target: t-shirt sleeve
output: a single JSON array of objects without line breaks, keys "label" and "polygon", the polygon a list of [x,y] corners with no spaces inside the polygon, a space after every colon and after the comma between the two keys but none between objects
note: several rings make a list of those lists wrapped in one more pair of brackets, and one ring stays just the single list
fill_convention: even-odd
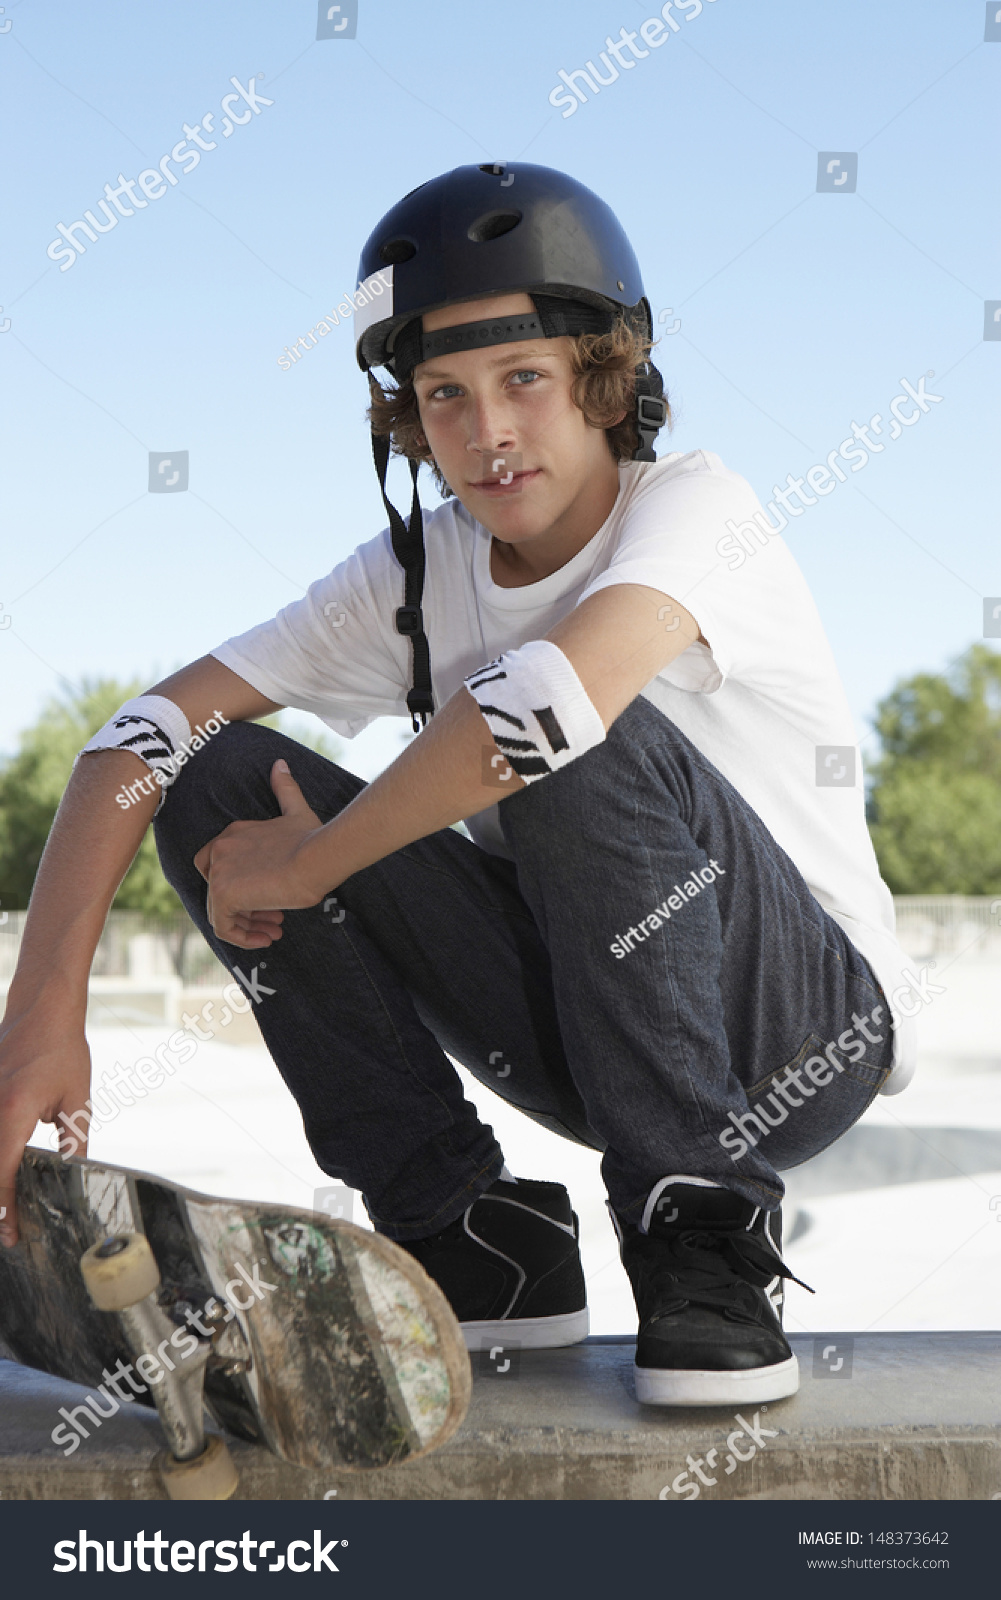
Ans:
[{"label": "t-shirt sleeve", "polygon": [[280,704],[312,712],[344,737],[353,737],[377,716],[405,714],[410,665],[408,641],[394,631],[395,608],[403,603],[403,575],[393,555],[388,530],[362,546],[326,576],[313,583],[303,598],[283,608],[274,618],[227,640],[209,653],[263,694]]},{"label": "t-shirt sleeve", "polygon": [[625,510],[617,545],[606,568],[589,583],[577,604],[615,584],[630,583],[655,589],[681,603],[697,621],[709,647],[695,642],[659,674],[678,688],[713,694],[729,676],[751,678],[768,640],[763,618],[774,609],[776,588],[789,578],[776,565],[792,558],[783,542],[761,533],[754,560],[745,556],[737,562],[731,552],[742,548],[733,530],[763,512],[747,480],[726,471],[715,457],[697,451],[685,471],[651,471],[639,481]]}]

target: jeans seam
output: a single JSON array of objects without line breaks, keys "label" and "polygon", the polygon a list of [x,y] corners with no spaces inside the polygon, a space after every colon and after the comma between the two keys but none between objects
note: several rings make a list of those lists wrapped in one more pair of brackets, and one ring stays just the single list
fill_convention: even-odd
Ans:
[{"label": "jeans seam", "polygon": [[[692,1069],[690,1042],[682,1032],[681,1036],[683,1055],[682,1065],[691,1103],[697,1112],[700,1130],[689,1129],[694,1136],[712,1140],[712,1135],[705,1105]],[[641,773],[656,785],[666,789],[662,777],[653,766],[646,749],[641,749],[632,773],[633,798],[631,822],[634,843],[638,841],[636,783]],[[665,939],[665,962],[672,1006],[676,1017],[679,1011],[676,976],[667,954],[668,944]],[[649,845],[640,842],[651,900],[655,904],[655,895]],[[691,835],[691,817],[685,815],[679,805],[679,818]],[[728,1063],[729,1059],[729,1044],[726,1040]]]},{"label": "jeans seam", "polygon": [[782,1171],[792,1170],[821,1155],[844,1137],[861,1119],[872,1105],[891,1070],[890,1066],[870,1069],[879,1075],[878,1080],[872,1087],[872,1092],[851,1122],[835,1134],[826,1144],[795,1162],[783,1165]]},{"label": "jeans seam", "polygon": [[[387,1007],[377,984],[368,969],[363,956],[349,930],[345,928],[345,936],[355,958],[359,964],[382,1012],[391,1032],[401,1059],[409,1075],[422,1089],[430,1092],[449,1117],[450,1127],[454,1126],[454,1117],[446,1102],[437,1091],[418,1074],[411,1065],[405,1046],[390,1012]],[[437,1049],[441,1049],[430,1030],[426,1030],[433,1041]],[[421,1027],[425,1026],[418,1017],[417,1021]]]},{"label": "jeans seam", "polygon": [[[761,1078],[743,1090],[749,1101],[751,1096],[763,1091],[766,1086],[790,1067],[796,1067],[800,1062],[801,1057],[804,1061],[811,1053],[823,1054],[824,1042],[821,1036],[811,1028],[803,1043],[789,1060],[770,1070]],[[813,1048],[815,1042],[817,1049]]]}]

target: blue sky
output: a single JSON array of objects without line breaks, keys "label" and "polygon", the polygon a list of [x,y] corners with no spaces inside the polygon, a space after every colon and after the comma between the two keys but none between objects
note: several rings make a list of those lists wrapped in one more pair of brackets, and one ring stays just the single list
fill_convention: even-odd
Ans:
[{"label": "blue sky", "polygon": [[[566,117],[548,98],[560,79],[659,12],[651,0],[576,0],[572,6],[359,0],[356,38],[316,40],[316,1],[72,5],[66,0],[12,0],[0,18],[6,229],[0,268],[3,470],[0,492],[0,750],[8,749],[60,682],[94,674],[153,678],[272,613],[384,524],[363,415],[366,393],[347,327],[336,329],[289,372],[276,358],[354,285],[360,247],[383,211],[421,181],[461,163],[525,159],[569,171],[612,203],[634,243],[663,340],[658,355],[678,418],[669,449],[710,448],[769,499],[773,484],[804,473],[921,374],[942,401],[790,526],[786,536],[813,589],[863,736],[875,701],[902,675],[942,666],[982,635],[983,597],[1001,595],[1001,543],[990,459],[997,460],[999,347],[983,339],[985,301],[1001,301],[996,163],[1001,43],[986,43],[984,0],[841,0],[707,0],[673,8],[679,30]],[[218,135],[231,77],[271,99],[160,197],[101,237],[65,272],[45,254],[50,242],[122,176],[153,166],[210,110]],[[189,451],[189,492],[148,494],[148,453]],[[818,151],[858,154],[857,192],[817,193]]]}]

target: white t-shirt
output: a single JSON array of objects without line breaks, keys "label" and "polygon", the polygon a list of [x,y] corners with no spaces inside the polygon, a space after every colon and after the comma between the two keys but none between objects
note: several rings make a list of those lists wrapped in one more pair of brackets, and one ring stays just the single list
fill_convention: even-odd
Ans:
[{"label": "white t-shirt", "polygon": [[[737,567],[732,537],[720,556],[717,544],[761,508],[749,484],[711,453],[697,451],[619,465],[619,493],[607,521],[573,559],[545,579],[524,587],[501,588],[490,575],[491,536],[455,498],[425,516],[427,561],[423,605],[437,708],[444,704],[472,671],[505,650],[542,637],[584,599],[615,583],[642,584],[680,601],[698,622],[709,646],[693,643],[642,690],[645,696],[678,726],[742,794],[801,872],[812,892],[869,961],[887,997],[908,984],[901,971],[907,959],[896,943],[893,898],[881,879],[865,821],[861,766],[857,759],[855,787],[817,785],[817,745],[857,746],[852,718],[820,618],[804,577],[785,542],[775,535]],[[312,712],[348,738],[382,715],[405,715],[410,676],[410,642],[394,630],[395,609],[404,601],[404,580],[386,528],[270,620],[226,642],[211,654],[273,701]],[[893,1071],[882,1092],[898,1093],[913,1075],[916,1053],[915,1025],[893,1002],[897,1020]],[[466,821],[474,841],[490,853],[509,855],[495,806]]]}]

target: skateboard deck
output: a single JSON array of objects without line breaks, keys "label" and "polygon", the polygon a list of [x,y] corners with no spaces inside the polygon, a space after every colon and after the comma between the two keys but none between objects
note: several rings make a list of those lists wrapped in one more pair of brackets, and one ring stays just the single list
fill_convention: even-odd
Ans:
[{"label": "skateboard deck", "polygon": [[[275,1205],[209,1197],[145,1173],[28,1147],[19,1171],[17,1189],[19,1244],[0,1253],[0,1334],[17,1361],[97,1390],[118,1360],[135,1366],[139,1351],[155,1350],[159,1333],[170,1339],[141,1373],[152,1380],[137,1402],[157,1405],[172,1444],[168,1392],[199,1366],[192,1426],[197,1438],[182,1455],[201,1450],[201,1404],[228,1433],[262,1444],[288,1462],[313,1468],[362,1469],[387,1466],[431,1452],[454,1433],[465,1415],[470,1395],[470,1365],[459,1324],[443,1294],[411,1256],[379,1235],[316,1213]],[[84,1252],[112,1255],[129,1241],[152,1249],[160,1285],[130,1311],[97,1310],[80,1266]],[[180,1377],[153,1381],[172,1362]]]}]

